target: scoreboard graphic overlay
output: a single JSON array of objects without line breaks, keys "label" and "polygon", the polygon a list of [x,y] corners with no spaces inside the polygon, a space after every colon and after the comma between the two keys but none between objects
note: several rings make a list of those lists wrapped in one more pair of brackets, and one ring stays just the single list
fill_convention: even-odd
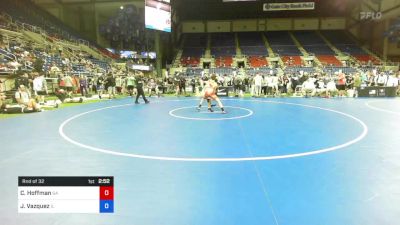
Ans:
[{"label": "scoreboard graphic overlay", "polygon": [[114,213],[114,177],[18,177],[18,212],[21,213]]}]

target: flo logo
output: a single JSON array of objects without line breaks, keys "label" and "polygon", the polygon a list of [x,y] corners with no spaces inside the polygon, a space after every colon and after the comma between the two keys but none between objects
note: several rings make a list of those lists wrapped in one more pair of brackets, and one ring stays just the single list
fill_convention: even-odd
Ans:
[{"label": "flo logo", "polygon": [[382,12],[360,12],[360,20],[377,20],[381,19],[383,15],[382,16]]}]

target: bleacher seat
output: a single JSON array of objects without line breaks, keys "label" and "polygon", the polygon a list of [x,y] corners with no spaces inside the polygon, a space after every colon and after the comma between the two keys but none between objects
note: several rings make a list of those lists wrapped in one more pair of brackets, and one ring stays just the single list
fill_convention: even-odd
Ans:
[{"label": "bleacher seat", "polygon": [[298,73],[301,71],[304,71],[302,72],[306,73],[310,74],[315,72],[315,68],[313,67],[307,67],[297,66],[293,66],[291,67],[286,67],[284,71],[285,73],[289,73],[293,74]]},{"label": "bleacher seat", "polygon": [[333,74],[337,72],[342,71],[343,73],[348,74],[353,73],[357,71],[355,68],[351,67],[341,67],[333,66],[329,66],[324,68],[324,72],[328,74]]},{"label": "bleacher seat", "polygon": [[322,34],[338,49],[342,52],[346,54],[353,55],[367,55],[367,53],[356,43],[351,39],[345,31],[337,30],[335,31],[323,31]]},{"label": "bleacher seat", "polygon": [[222,75],[227,74],[231,74],[233,73],[233,69],[231,68],[222,67],[220,68],[213,68],[209,69],[209,73],[212,74],[217,74]]},{"label": "bleacher seat", "polygon": [[302,60],[300,56],[284,56],[282,57],[282,61],[283,61],[285,65],[290,66],[299,66],[303,65],[303,64]]},{"label": "bleacher seat", "polygon": [[333,55],[318,55],[316,56],[319,61],[325,66],[327,65],[338,66],[342,66],[342,63]]},{"label": "bleacher seat", "polygon": [[215,33],[211,34],[211,53],[215,58],[220,57],[229,56],[233,57],[232,56],[236,55],[235,38],[233,33]]},{"label": "bleacher seat", "polygon": [[259,56],[251,56],[248,58],[248,62],[251,67],[255,68],[264,67],[268,66],[268,62],[265,57]]},{"label": "bleacher seat", "polygon": [[186,75],[189,76],[200,76],[203,70],[204,69],[198,68],[187,68],[186,71]]},{"label": "bleacher seat", "polygon": [[207,41],[207,35],[205,34],[185,34],[184,38],[185,38],[182,54],[180,61],[182,65],[186,67],[187,66],[197,67],[199,65],[200,59],[204,54],[205,52]]},{"label": "bleacher seat", "polygon": [[240,32],[242,33],[238,33],[238,36],[240,48],[243,55],[252,56],[268,56],[268,52],[265,46],[264,41],[262,38],[261,33],[253,32]]},{"label": "bleacher seat", "polygon": [[261,67],[259,68],[247,68],[246,70],[246,74],[249,75],[253,76],[257,74],[255,73],[260,73],[262,75],[270,74],[272,70],[273,75],[274,74],[277,74],[277,70],[276,69],[272,69],[268,67]]},{"label": "bleacher seat", "polygon": [[230,56],[226,56],[222,57],[223,56],[216,58],[215,63],[216,67],[231,67],[233,63],[233,58]]},{"label": "bleacher seat", "polygon": [[288,32],[284,31],[272,31],[274,32],[269,32],[265,33],[267,39],[273,52],[281,56],[298,56],[302,55],[300,51],[297,47],[294,42],[291,38]]},{"label": "bleacher seat", "polygon": [[187,56],[189,57],[182,57],[180,61],[183,66],[188,67],[198,67],[200,62],[200,58],[198,57],[193,57]]},{"label": "bleacher seat", "polygon": [[310,54],[317,55],[335,55],[335,53],[325,42],[315,31],[298,31],[293,33],[295,37],[306,51]]},{"label": "bleacher seat", "polygon": [[381,61],[377,58],[371,55],[353,55],[353,57],[363,64],[367,64],[370,63],[374,65],[378,65],[381,64]]}]

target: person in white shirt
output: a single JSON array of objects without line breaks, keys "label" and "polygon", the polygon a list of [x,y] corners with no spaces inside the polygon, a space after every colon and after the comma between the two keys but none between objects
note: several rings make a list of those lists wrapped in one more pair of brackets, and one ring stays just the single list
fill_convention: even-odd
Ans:
[{"label": "person in white shirt", "polygon": [[316,90],[317,93],[320,94],[326,92],[326,89],[325,84],[323,80],[324,79],[319,79],[317,82],[318,86]]},{"label": "person in white shirt", "polygon": [[399,79],[397,77],[392,74],[388,76],[386,86],[391,87],[398,87],[399,85]]},{"label": "person in white shirt", "polygon": [[261,76],[258,72],[254,78],[254,96],[259,97],[261,93],[262,84],[263,80],[262,76]]},{"label": "person in white shirt", "polygon": [[36,102],[33,98],[32,100],[30,93],[29,93],[24,85],[20,85],[20,86],[15,94],[15,98],[17,102],[22,108],[22,112],[28,112],[41,111],[40,107]]},{"label": "person in white shirt", "polygon": [[22,65],[17,61],[12,61],[7,64],[11,67],[12,67],[13,70],[18,70],[18,68]]},{"label": "person in white shirt", "polygon": [[316,88],[314,83],[313,82],[311,78],[309,78],[303,83],[302,87],[303,93],[303,95],[307,97],[308,96],[310,95],[312,97],[314,96],[316,92]]},{"label": "person in white shirt", "polygon": [[158,97],[160,97],[160,95],[157,83],[154,79],[151,79],[148,84],[147,86],[148,86],[149,97],[151,97],[154,92],[157,96]]},{"label": "person in white shirt", "polygon": [[50,69],[50,73],[52,77],[57,77],[57,75],[62,71],[54,64],[53,63]]},{"label": "person in white shirt", "polygon": [[278,93],[279,89],[279,78],[275,75],[276,76],[272,76],[271,79],[271,83],[269,85],[271,89],[271,92],[274,96],[280,94]]},{"label": "person in white shirt", "polygon": [[68,66],[70,63],[70,62],[69,58],[65,58],[62,62],[64,66]]},{"label": "person in white shirt", "polygon": [[39,103],[44,103],[44,96],[48,94],[47,83],[45,78],[43,74],[40,75],[36,73],[35,76],[35,78],[33,80],[33,88],[34,94],[37,99]]},{"label": "person in white shirt", "polygon": [[329,97],[333,96],[336,91],[337,91],[336,86],[336,84],[334,80],[332,79],[329,81],[328,82],[326,86],[326,96]]},{"label": "person in white shirt", "polygon": [[267,93],[265,94],[271,94],[272,92],[273,83],[273,79],[271,74],[268,74],[264,79],[264,80],[266,87],[266,91]]},{"label": "person in white shirt", "polygon": [[387,76],[382,73],[381,73],[375,77],[375,84],[379,86],[385,86],[387,82]]}]

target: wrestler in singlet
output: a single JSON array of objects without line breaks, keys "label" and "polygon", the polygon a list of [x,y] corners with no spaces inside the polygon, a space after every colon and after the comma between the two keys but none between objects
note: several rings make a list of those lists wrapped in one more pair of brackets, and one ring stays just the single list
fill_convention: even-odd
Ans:
[{"label": "wrestler in singlet", "polygon": [[206,99],[208,103],[208,109],[210,112],[214,112],[213,111],[211,107],[211,100],[213,100],[217,101],[218,105],[221,109],[221,110],[224,114],[225,112],[224,108],[218,96],[217,95],[218,85],[216,82],[216,76],[214,75],[212,75],[210,80],[207,81],[205,86],[204,87],[204,94],[201,100],[197,109],[200,111],[203,100]]}]

